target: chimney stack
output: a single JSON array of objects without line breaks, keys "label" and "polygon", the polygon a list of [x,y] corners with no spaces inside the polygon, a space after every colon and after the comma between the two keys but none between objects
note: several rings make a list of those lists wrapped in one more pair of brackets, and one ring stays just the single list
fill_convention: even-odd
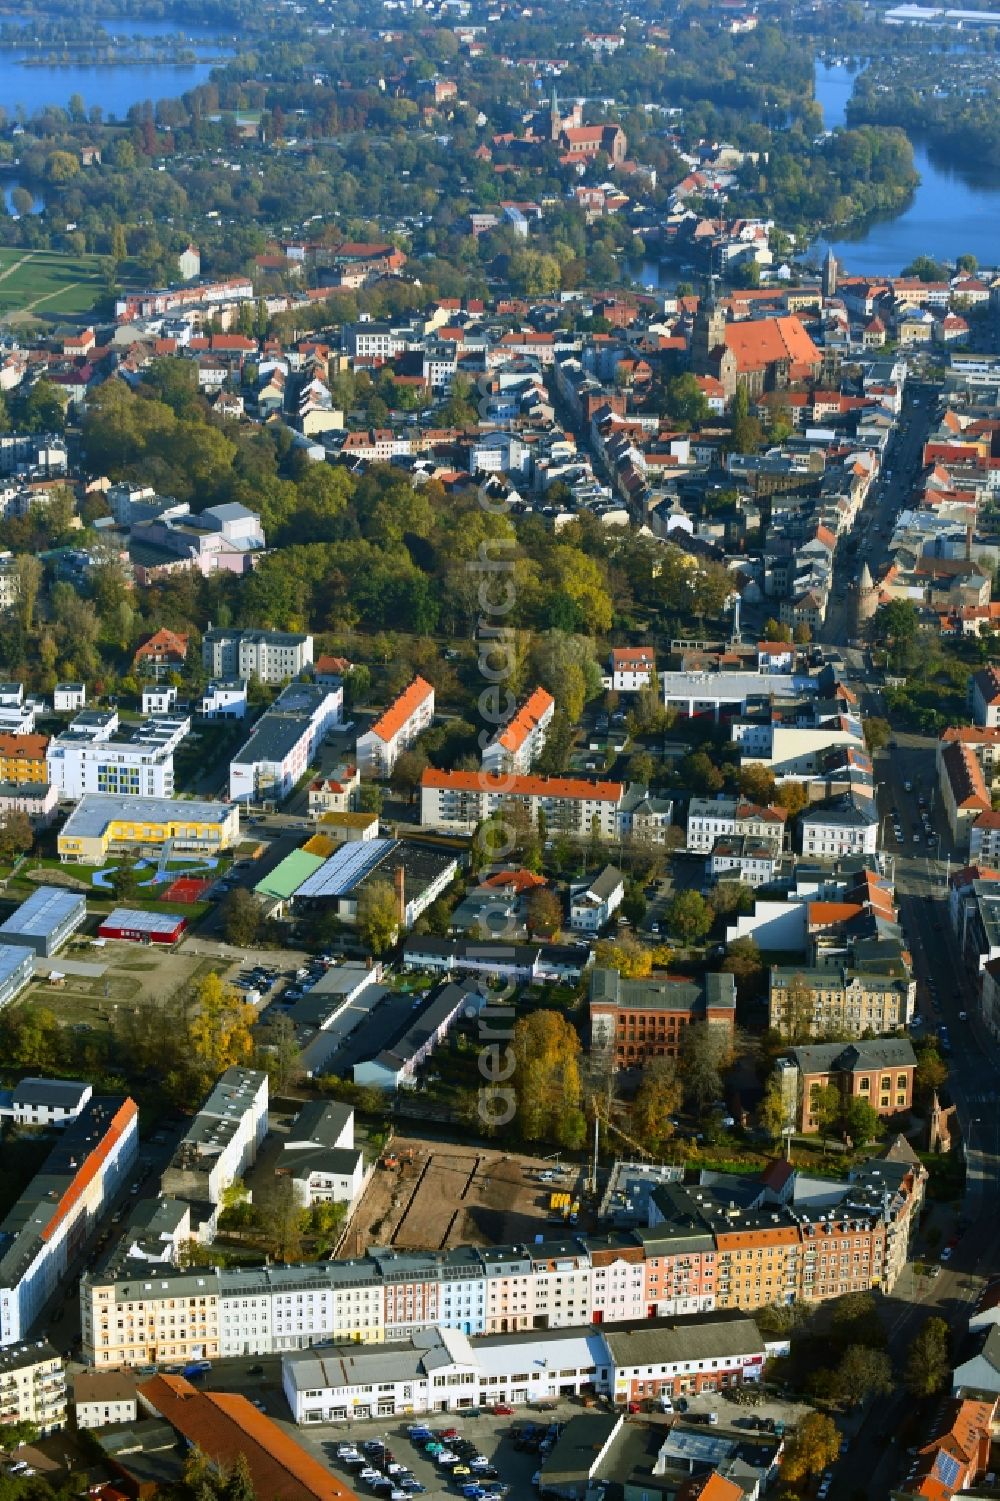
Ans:
[{"label": "chimney stack", "polygon": [[402,863],[394,871],[394,885],[397,898],[397,911],[398,919],[401,929],[405,927],[406,904],[405,897],[405,873]]}]

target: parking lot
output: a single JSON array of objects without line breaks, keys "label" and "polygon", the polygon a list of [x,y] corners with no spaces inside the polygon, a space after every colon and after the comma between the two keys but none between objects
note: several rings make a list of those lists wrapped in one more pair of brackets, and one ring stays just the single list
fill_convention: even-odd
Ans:
[{"label": "parking lot", "polygon": [[550,1424],[561,1423],[583,1410],[580,1401],[566,1400],[540,1410],[531,1407],[517,1408],[514,1415],[435,1413],[425,1419],[431,1432],[453,1432],[458,1436],[452,1443],[474,1446],[475,1452],[488,1460],[497,1478],[475,1482],[472,1472],[453,1477],[424,1452],[424,1444],[411,1442],[407,1428],[423,1421],[419,1416],[296,1428],[296,1435],[322,1463],[346,1479],[359,1496],[391,1495],[389,1489],[359,1478],[361,1466],[348,1464],[337,1456],[337,1446],[380,1442],[386,1445],[397,1463],[406,1467],[422,1490],[414,1493],[436,1498],[462,1496],[462,1486],[478,1483],[483,1490],[504,1488],[504,1494],[521,1501],[538,1494],[532,1480],[545,1456],[534,1449],[521,1450],[514,1446],[518,1433],[528,1424],[534,1425],[541,1440]]}]

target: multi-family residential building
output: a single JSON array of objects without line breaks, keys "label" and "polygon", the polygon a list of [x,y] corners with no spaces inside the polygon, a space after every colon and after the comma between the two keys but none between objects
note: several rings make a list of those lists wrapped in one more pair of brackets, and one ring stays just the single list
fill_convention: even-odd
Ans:
[{"label": "multi-family residential building", "polygon": [[81,1081],[26,1077],[14,1086],[11,1096],[11,1113],[16,1124],[49,1127],[62,1126],[76,1119],[92,1098],[93,1088],[91,1084]]},{"label": "multi-family residential building", "polygon": [[121,1187],[136,1158],[138,1139],[138,1110],[131,1098],[93,1097],[75,1120],[69,1123],[34,1178],[0,1224],[0,1345],[10,1345],[23,1340],[60,1284],[70,1264]]},{"label": "multi-family residential building", "polygon": [[0,783],[18,785],[25,783],[44,784],[49,782],[47,755],[49,737],[45,735],[0,733]]},{"label": "multi-family residential building", "polygon": [[857,791],[853,791],[817,802],[801,813],[799,823],[803,856],[829,860],[856,853],[875,853],[878,848],[879,817],[874,798]]},{"label": "multi-family residential building", "polygon": [[224,1071],[184,1135],[161,1179],[161,1191],[167,1196],[191,1204],[194,1238],[210,1240],[214,1234],[218,1211],[224,1191],[252,1165],[267,1132],[268,1078],[267,1073],[234,1066]]},{"label": "multi-family residential building", "polygon": [[591,971],[589,1001],[592,1049],[607,1049],[617,1068],[635,1068],[658,1056],[679,1056],[685,1028],[696,1022],[723,1027],[731,1037],[735,1024],[735,982],[732,975],[712,972],[696,982],[657,972],[644,979],[628,979],[615,970],[598,968]]},{"label": "multi-family residential building", "polygon": [[66,1426],[67,1412],[64,1359],[46,1339],[6,1346],[0,1352],[0,1434],[7,1425],[21,1423],[35,1424],[41,1437],[60,1430]]},{"label": "multi-family residential building", "polygon": [[398,757],[413,744],[419,735],[432,724],[435,708],[435,693],[432,685],[418,675],[399,696],[358,740],[356,750],[358,767],[362,772],[381,777],[389,777]]},{"label": "multi-family residential building", "polygon": [[47,749],[47,780],[55,787],[60,799],[77,802],[88,793],[140,798],[171,798],[174,792],[174,753],[191,728],[187,716],[156,716],[132,726],[121,726],[116,711],[82,710],[67,729],[51,739]]},{"label": "multi-family residential building", "polygon": [[783,1095],[787,1101],[789,1123],[804,1134],[820,1128],[812,1109],[818,1091],[834,1085],[846,1098],[855,1097],[865,1099],[881,1117],[910,1110],[912,1103],[916,1058],[911,1044],[904,1038],[860,1039],[851,1043],[817,1043],[793,1048],[776,1062]]},{"label": "multi-family residential building", "polygon": [[537,826],[540,811],[550,833],[563,832],[581,837],[595,834],[602,839],[617,838],[620,830],[620,813],[626,789],[623,784],[612,782],[590,782],[579,778],[437,770],[429,767],[421,777],[421,822],[423,826],[470,831],[485,819],[508,810]]},{"label": "multi-family residential building", "polygon": [[771,967],[769,986],[769,1026],[786,1035],[807,1031],[818,1039],[831,1032],[847,1032],[858,1039],[867,1033],[885,1033],[907,1025],[911,1019],[914,1001],[914,982],[906,976],[871,972],[833,965],[816,969],[776,966]]},{"label": "multi-family residential building", "polygon": [[95,1429],[114,1424],[134,1423],[138,1415],[138,1408],[135,1378],[127,1373],[107,1371],[80,1371],[75,1375],[73,1383],[73,1405],[77,1429]]},{"label": "multi-family residential building", "polygon": [[311,783],[308,789],[308,809],[311,816],[316,817],[329,813],[347,813],[357,811],[360,797],[360,774],[356,765],[344,763],[328,774]]},{"label": "multi-family residential building", "polygon": [[977,759],[988,787],[992,790],[1000,780],[1000,726],[991,728],[971,726],[959,726],[946,729],[939,740],[936,754],[937,768],[940,776],[941,757],[949,745],[957,742],[969,748]]},{"label": "multi-family residential building", "polygon": [[485,771],[527,773],[543,750],[548,729],[555,711],[555,699],[543,688],[538,686],[482,751],[482,766]]},{"label": "multi-family residential building", "polygon": [[277,685],[302,673],[313,662],[313,636],[306,634],[260,630],[212,628],[205,632],[202,642],[202,663],[211,677],[217,679],[243,679],[257,678],[261,683]]},{"label": "multi-family residential building", "polygon": [[609,688],[618,693],[637,693],[655,684],[655,654],[652,648],[646,647],[630,648],[612,648],[609,659]]},{"label": "multi-family residential building", "polygon": [[175,853],[216,854],[239,843],[239,808],[233,804],[168,798],[128,797],[93,794],[83,797],[66,820],[57,836],[58,855],[63,862],[103,865],[109,855],[126,852],[136,855],[159,855],[168,844]]},{"label": "multi-family residential building", "polygon": [[284,1141],[276,1172],[291,1179],[298,1199],[306,1208],[320,1202],[354,1202],[364,1183],[365,1172],[363,1152],[354,1145],[354,1110],[347,1105],[316,1100],[307,1103],[297,1117]]},{"label": "multi-family residential building", "polygon": [[970,698],[972,714],[976,725],[987,728],[1000,728],[1000,669],[990,664],[972,675],[970,686]]},{"label": "multi-family residential building", "polygon": [[707,864],[709,877],[714,881],[724,877],[754,887],[766,884],[774,880],[780,861],[780,848],[773,842],[755,839],[744,834],[715,839]]},{"label": "multi-family residential building", "polygon": [[969,858],[971,862],[994,867],[1000,865],[1000,812],[991,811],[980,813],[969,830]]},{"label": "multi-family residential building", "polygon": [[198,711],[205,719],[244,719],[248,710],[248,683],[244,680],[212,680],[207,685],[199,703]]},{"label": "multi-family residential building", "polygon": [[288,683],[253,728],[247,741],[230,762],[229,795],[233,802],[281,801],[290,793],[315,760],[318,747],[327,734],[342,722],[343,686],[321,686],[311,683],[293,681]]},{"label": "multi-family residential building", "polygon": [[606,926],[624,898],[625,880],[623,873],[614,866],[608,865],[591,881],[582,883],[571,889],[569,907],[569,925],[572,930],[597,934]]},{"label": "multi-family residential building", "polygon": [[710,855],[718,841],[743,837],[773,846],[777,854],[781,850],[787,817],[787,811],[779,806],[761,807],[747,801],[722,797],[712,798],[692,797],[689,802],[686,841],[688,850]]},{"label": "multi-family residential building", "polygon": [[155,1361],[296,1351],[330,1341],[361,1346],[409,1339],[431,1325],[470,1336],[561,1332],[577,1326],[825,1298],[877,1285],[890,1292],[901,1267],[923,1195],[926,1172],[899,1141],[882,1156],[856,1168],[849,1182],[829,1182],[821,1221],[806,1186],[801,1209],[796,1202],[797,1175],[790,1163],[776,1162],[758,1180],[708,1174],[712,1182],[686,1187],[673,1182],[651,1190],[648,1228],[523,1245],[421,1252],[374,1248],[358,1258],[303,1265],[200,1269],[182,1273],[134,1259],[80,1283],[83,1357],[100,1371]]},{"label": "multi-family residential building", "polygon": [[960,847],[969,842],[971,855],[971,835],[973,827],[982,816],[992,812],[992,799],[979,760],[971,746],[963,742],[955,741],[946,746],[939,756],[939,787],[952,838]]}]

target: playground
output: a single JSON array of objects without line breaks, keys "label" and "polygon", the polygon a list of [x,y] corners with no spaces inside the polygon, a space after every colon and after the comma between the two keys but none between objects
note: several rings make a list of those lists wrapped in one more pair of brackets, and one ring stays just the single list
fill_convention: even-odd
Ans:
[{"label": "playground", "polygon": [[[135,862],[134,869],[138,885],[145,887],[165,886],[165,890],[157,893],[158,899],[192,904],[200,900],[213,883],[215,874],[197,874],[201,872],[217,872],[219,865],[218,859],[210,856],[187,859],[172,859],[168,845],[157,860],[143,858]],[[92,885],[107,892],[113,890],[115,875],[119,867],[111,864],[91,872]]]}]

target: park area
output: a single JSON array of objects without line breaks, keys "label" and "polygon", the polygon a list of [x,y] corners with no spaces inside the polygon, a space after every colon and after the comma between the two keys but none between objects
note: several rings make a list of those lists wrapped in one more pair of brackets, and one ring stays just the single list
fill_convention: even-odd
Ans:
[{"label": "park area", "polygon": [[[538,1233],[558,1238],[562,1225],[550,1222],[550,1196],[554,1183],[540,1179],[543,1172],[552,1172],[552,1163],[512,1153],[396,1136],[382,1162],[396,1160],[398,1167],[380,1166],[372,1177],[340,1252],[346,1255],[359,1254],[370,1243],[402,1249],[444,1249],[463,1244],[481,1245],[531,1243]],[[573,1178],[566,1172],[555,1186],[564,1189],[573,1186]]]},{"label": "park area", "polygon": [[72,255],[40,250],[0,247],[0,318],[10,322],[24,322],[34,319],[52,321],[83,319],[107,288],[99,256]]}]

